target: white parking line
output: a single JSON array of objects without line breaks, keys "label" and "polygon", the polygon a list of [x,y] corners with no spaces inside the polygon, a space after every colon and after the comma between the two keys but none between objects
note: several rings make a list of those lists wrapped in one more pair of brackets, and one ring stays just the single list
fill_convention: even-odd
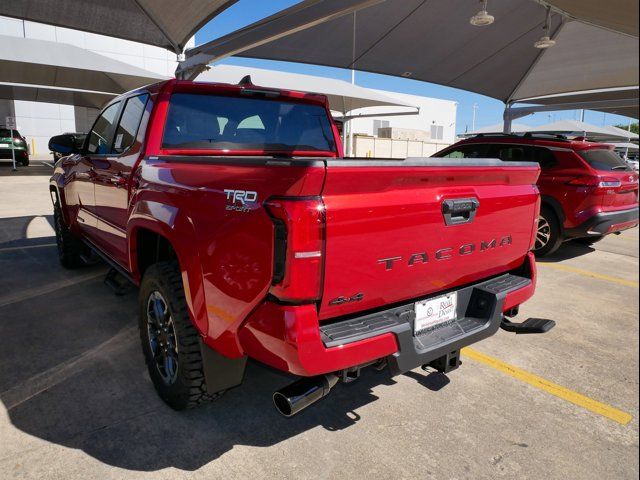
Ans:
[{"label": "white parking line", "polygon": [[136,326],[126,326],[112,337],[106,341],[75,357],[59,364],[24,381],[1,393],[5,409],[10,410],[62,382],[86,368],[88,363],[102,356],[107,358],[130,346],[132,340],[135,340]]}]

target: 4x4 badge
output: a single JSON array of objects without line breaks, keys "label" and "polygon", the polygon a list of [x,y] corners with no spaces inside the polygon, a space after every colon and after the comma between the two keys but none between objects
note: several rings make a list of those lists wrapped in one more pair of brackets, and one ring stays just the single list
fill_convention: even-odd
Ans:
[{"label": "4x4 badge", "polygon": [[335,306],[342,305],[348,303],[358,302],[362,301],[364,297],[364,293],[359,293],[349,297],[342,296],[332,300],[329,303],[330,306]]}]

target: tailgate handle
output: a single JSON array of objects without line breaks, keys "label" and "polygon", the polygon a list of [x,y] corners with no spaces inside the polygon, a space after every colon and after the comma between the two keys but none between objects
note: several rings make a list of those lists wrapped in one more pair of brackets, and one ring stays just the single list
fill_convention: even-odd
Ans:
[{"label": "tailgate handle", "polygon": [[480,202],[475,198],[466,198],[464,199],[445,200],[442,204],[442,212],[447,226],[471,223],[473,220],[480,205]]}]

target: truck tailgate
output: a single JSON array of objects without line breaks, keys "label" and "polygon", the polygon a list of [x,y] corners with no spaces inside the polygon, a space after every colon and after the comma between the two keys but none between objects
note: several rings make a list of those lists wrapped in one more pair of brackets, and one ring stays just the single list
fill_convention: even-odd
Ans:
[{"label": "truck tailgate", "polygon": [[325,272],[320,318],[324,320],[427,296],[508,271],[520,266],[530,248],[539,209],[539,194],[535,184],[539,174],[539,165],[531,163],[478,160],[409,159],[404,161],[329,160],[323,195],[326,212],[326,243]]}]

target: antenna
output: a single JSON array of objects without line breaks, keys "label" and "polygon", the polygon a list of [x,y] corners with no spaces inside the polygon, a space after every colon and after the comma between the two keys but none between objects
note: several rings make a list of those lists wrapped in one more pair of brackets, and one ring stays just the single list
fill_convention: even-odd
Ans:
[{"label": "antenna", "polygon": [[238,84],[240,86],[253,86],[253,83],[250,75],[247,75],[240,80]]}]

